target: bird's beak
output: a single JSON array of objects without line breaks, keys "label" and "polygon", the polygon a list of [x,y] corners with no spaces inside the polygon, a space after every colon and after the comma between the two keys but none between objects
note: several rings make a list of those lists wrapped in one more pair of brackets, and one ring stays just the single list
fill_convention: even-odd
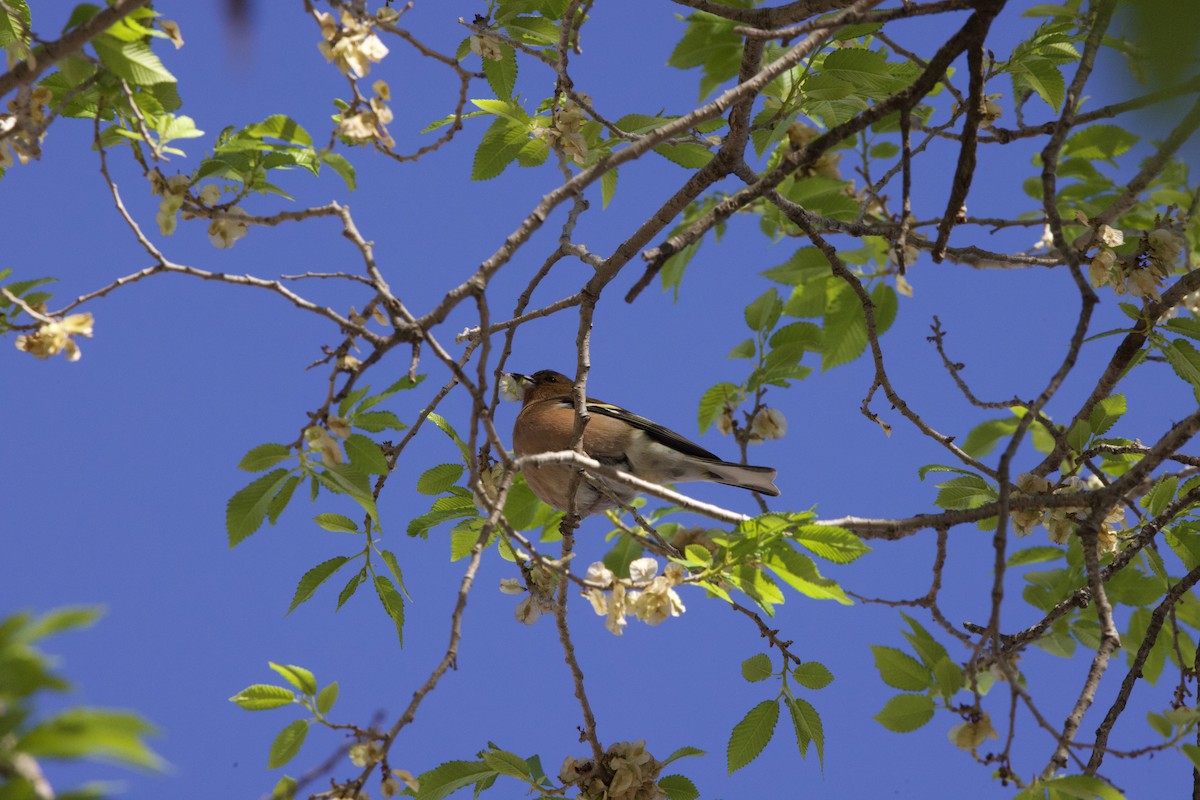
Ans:
[{"label": "bird's beak", "polygon": [[503,373],[500,378],[499,389],[501,397],[506,401],[515,402],[523,400],[526,389],[532,384],[532,380],[529,376],[518,373]]}]

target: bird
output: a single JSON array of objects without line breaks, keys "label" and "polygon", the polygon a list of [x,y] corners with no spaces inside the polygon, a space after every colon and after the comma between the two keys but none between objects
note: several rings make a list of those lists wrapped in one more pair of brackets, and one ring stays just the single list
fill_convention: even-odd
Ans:
[{"label": "bird", "polygon": [[[773,468],[727,462],[679,434],[619,406],[588,397],[586,407],[590,417],[582,438],[583,451],[596,461],[650,482],[661,484],[694,481],[705,481],[730,485],[772,496],[781,494],[773,482],[778,472]],[[518,457],[570,449],[575,422],[572,380],[560,372],[544,370],[528,375],[508,372],[509,383],[522,398],[523,405],[514,422],[513,449]],[[567,464],[523,466],[526,482],[536,496],[559,511],[570,511],[569,487],[577,468]],[[615,504],[609,493],[625,504],[639,493],[630,486],[596,476],[583,477],[576,493],[576,511],[582,518],[602,511]]]}]

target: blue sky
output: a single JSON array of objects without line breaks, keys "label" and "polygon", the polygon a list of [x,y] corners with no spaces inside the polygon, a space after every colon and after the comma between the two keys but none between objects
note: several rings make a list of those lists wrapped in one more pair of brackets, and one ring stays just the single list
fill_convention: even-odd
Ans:
[{"label": "blue sky", "polygon": [[[154,745],[172,766],[161,776],[92,765],[51,770],[56,786],[94,777],[123,782],[126,797],[258,797],[279,777],[265,769],[268,744],[294,711],[243,712],[226,699],[247,684],[276,681],[267,661],[299,664],[342,686],[334,718],[361,723],[396,717],[441,655],[463,563],[448,563],[447,525],[424,540],[406,538],[403,527],[430,502],[412,489],[424,468],[457,458],[452,444],[432,427],[423,431],[399,465],[381,502],[386,544],[399,555],[412,597],[402,651],[374,598],[364,591],[335,615],[333,586],[285,618],[296,581],[310,566],[353,548],[309,521],[322,510],[357,515],[350,503],[324,498],[310,510],[302,503],[231,551],[224,532],[224,502],[250,478],[234,466],[254,444],[292,440],[324,393],[326,375],[305,369],[337,333],[269,293],[161,275],[93,303],[97,329],[78,363],[37,362],[12,348],[1,350],[0,400],[9,422],[0,474],[6,509],[0,565],[0,613],[82,604],[108,609],[98,626],[47,643],[79,690],[59,703],[134,708],[161,728]],[[645,738],[658,757],[689,744],[711,755],[674,764],[706,797],[1010,796],[946,739],[949,714],[911,735],[891,734],[870,719],[892,695],[871,665],[870,643],[904,647],[899,616],[882,605],[846,607],[790,596],[774,621],[803,657],[825,663],[837,678],[829,688],[804,695],[822,714],[828,743],[824,767],[798,757],[789,730],[781,728],[761,758],[731,777],[723,769],[727,732],[751,706],[774,695],[773,684],[742,682],[738,665],[765,647],[753,626],[719,602],[685,592],[686,614],[653,629],[631,621],[624,638],[611,637],[582,600],[570,606],[575,637],[603,742]],[[733,221],[719,246],[708,240],[689,268],[677,301],[652,286],[630,307],[620,298],[641,272],[632,262],[597,308],[589,392],[643,413],[733,460],[733,441],[696,430],[696,401],[712,383],[742,378],[745,364],[724,355],[747,335],[741,309],[769,286],[758,273],[787,259],[794,242],[768,243],[749,219]],[[899,393],[938,428],[962,436],[985,418],[958,394],[926,337],[937,313],[976,393],[991,399],[1036,393],[1059,362],[1077,312],[1076,289],[1062,270],[988,271],[922,260],[909,273],[915,292],[882,342]],[[558,180],[555,169],[510,170],[488,183],[469,182],[474,147],[485,126],[476,120],[458,140],[428,158],[401,168],[374,154],[353,153],[361,186],[351,195],[334,175],[291,175],[284,185],[302,206],[345,200],[407,306],[421,313],[476,268]],[[491,552],[467,607],[459,661],[392,749],[392,765],[420,773],[445,760],[470,758],[490,740],[521,755],[540,754],[548,771],[587,748],[577,743],[578,712],[551,620],[522,627],[496,585],[516,571]],[[753,448],[751,461],[779,468],[780,508],[815,509],[820,516],[907,516],[932,509],[933,485],[918,481],[916,468],[948,458],[877,398],[874,407],[894,428],[889,438],[858,412],[872,372],[862,359],[768,396],[790,420],[789,437]],[[209,137],[181,144],[188,156],[163,171],[190,170],[221,128],[287,113],[323,140],[344,79],[317,53],[318,31],[296,3],[261,3],[242,51],[230,46],[216,3],[164,2],[157,9],[180,23],[187,46],[159,52],[180,81],[184,107]],[[22,276],[56,275],[62,301],[150,265],[113,208],[90,147],[91,125],[67,120],[52,127],[42,161],[10,170],[2,182],[4,248],[0,263]],[[611,112],[683,113],[695,104],[695,75],[663,67],[682,28],[672,3],[599,3],[575,64],[575,83]],[[357,256],[330,220],[255,230],[228,252],[210,247],[201,222],[183,223],[169,240],[152,230],[156,202],[124,153],[113,153],[115,176],[129,208],[173,259],[205,269],[264,275],[356,268]],[[391,83],[399,150],[414,150],[422,127],[452,109],[454,76],[389,40],[393,54],[371,73]],[[615,203],[601,212],[598,192],[576,238],[605,255],[687,177],[662,160],[622,170]],[[928,589],[933,535],[927,531],[899,544],[885,544],[851,568],[822,567],[848,589],[867,596],[916,597]],[[964,526],[952,531],[946,590],[954,621],[986,621],[991,536]],[[1163,365],[1148,365],[1127,390],[1131,409],[1119,434],[1151,438],[1194,407],[1194,399]],[[1035,209],[1021,189],[1032,151],[985,151],[968,207],[975,216],[1001,216]],[[521,329],[509,366],[520,371],[573,368],[576,319],[569,312]],[[1152,762],[1107,763],[1107,773],[1132,796],[1181,796],[1192,780],[1183,758],[1170,753]],[[426,2],[403,19],[424,42],[452,53],[479,4]],[[1046,716],[1061,720],[1082,679],[1082,666],[1032,649],[1021,666],[1047,695]],[[557,238],[560,211],[494,281],[495,309],[508,308]],[[1066,417],[1103,367],[1117,339],[1090,343],[1050,416]],[[935,156],[916,173],[918,216],[940,215],[953,163]],[[1040,771],[1053,745],[1019,716],[1020,768]],[[442,382],[443,371],[428,359],[429,382],[389,406],[410,421]],[[580,286],[587,268],[569,264],[540,288],[534,302],[551,302]],[[751,496],[729,487],[688,486],[689,495],[751,513]],[[341,739],[315,732],[288,772],[298,774],[323,760]],[[579,533],[579,564],[605,553],[604,523],[590,519]],[[523,63],[519,88],[538,100],[552,88],[551,71]],[[1029,248],[1037,231],[962,238],[996,250]],[[328,284],[303,286],[337,309],[365,301],[357,291]],[[1017,3],[998,19],[995,50],[1003,58],[1021,21]],[[380,388],[404,373],[408,353],[395,352],[369,381]],[[1136,748],[1150,736],[1133,713],[1113,746]],[[943,24],[924,21],[903,33],[909,46],[926,46]],[[473,320],[464,308],[437,331],[444,345]],[[35,26],[49,36],[64,6],[34,9]],[[1017,630],[1039,617],[1016,603],[1005,626]],[[1123,319],[1109,301],[1094,330],[1119,327]],[[441,411],[465,428],[467,406],[453,399]],[[247,211],[268,214],[289,204],[251,200]],[[1165,706],[1162,683],[1134,695]],[[499,429],[507,434],[517,408],[499,409]],[[1124,96],[1116,73],[1098,85]],[[993,718],[1003,717],[1006,696],[990,700]]]}]

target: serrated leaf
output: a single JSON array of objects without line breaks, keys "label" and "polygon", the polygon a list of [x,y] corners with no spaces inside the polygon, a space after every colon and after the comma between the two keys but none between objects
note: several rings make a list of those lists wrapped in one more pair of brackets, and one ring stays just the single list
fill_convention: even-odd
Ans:
[{"label": "serrated leaf", "polygon": [[658,780],[657,785],[669,800],[697,800],[700,795],[699,791],[691,780],[683,775],[665,775]]},{"label": "serrated leaf", "polygon": [[447,491],[452,486],[456,484],[463,474],[465,467],[461,464],[441,464],[426,470],[419,478],[417,484],[417,490],[423,494],[430,495],[437,495]]},{"label": "serrated leaf", "polygon": [[278,469],[259,478],[236,493],[227,503],[226,516],[226,527],[230,547],[235,546],[258,529],[266,516],[270,502],[288,480],[290,473],[287,469]]},{"label": "serrated leaf", "polygon": [[356,174],[354,166],[342,154],[326,151],[322,151],[317,154],[320,162],[330,167],[344,182],[350,191],[356,190]]},{"label": "serrated leaf", "polygon": [[1178,339],[1168,343],[1161,348],[1164,356],[1168,363],[1179,377],[1190,384],[1194,390],[1200,390],[1200,353],[1189,341]]},{"label": "serrated leaf", "polygon": [[515,51],[510,45],[500,42],[498,46],[501,56],[500,60],[483,59],[483,72],[492,89],[500,99],[511,99],[518,73],[518,66],[515,56]]},{"label": "serrated leaf", "polygon": [[289,614],[299,605],[310,599],[316,589],[341,568],[350,559],[344,556],[338,556],[319,564],[311,569],[302,576],[296,590],[291,604],[287,613]]},{"label": "serrated leaf", "polygon": [[829,669],[819,662],[810,661],[797,666],[792,673],[793,678],[801,685],[809,689],[818,690],[828,685],[834,680],[834,676]]},{"label": "serrated leaf", "polygon": [[279,444],[263,444],[251,449],[238,464],[238,468],[250,472],[257,472],[265,470],[286,459],[292,455],[290,446]]},{"label": "serrated leaf", "polygon": [[441,800],[459,789],[497,775],[495,771],[482,761],[449,761],[419,776],[420,787],[416,794],[416,800]]},{"label": "serrated leaf", "polygon": [[1063,148],[1063,156],[1090,160],[1111,160],[1129,151],[1139,140],[1138,136],[1119,126],[1108,124],[1095,124],[1077,132],[1068,138]]},{"label": "serrated leaf", "polygon": [[282,665],[272,662],[268,662],[270,668],[282,677],[297,690],[308,695],[314,695],[317,690],[317,683],[312,672],[302,667],[291,665]]},{"label": "serrated leaf", "polygon": [[358,588],[366,579],[368,571],[364,566],[347,583],[339,594],[337,602],[336,609],[340,609],[356,592]]},{"label": "serrated leaf", "polygon": [[173,83],[177,80],[165,67],[146,42],[141,40],[121,41],[108,33],[94,37],[91,43],[103,65],[119,77],[137,86],[145,86],[161,83]]},{"label": "serrated leaf", "polygon": [[1093,435],[1100,436],[1105,434],[1127,411],[1125,395],[1117,394],[1102,399],[1094,406],[1089,416],[1089,422]]},{"label": "serrated leaf", "polygon": [[773,329],[783,311],[783,304],[776,289],[772,287],[765,292],[745,308],[744,315],[747,326],[753,331],[765,331]]},{"label": "serrated leaf", "polygon": [[932,685],[932,676],[929,670],[913,657],[895,648],[876,645],[871,645],[875,664],[884,683],[891,687],[905,691],[924,691]]},{"label": "serrated leaf", "polygon": [[314,521],[317,525],[325,530],[333,532],[358,533],[359,529],[354,521],[343,515],[334,513],[323,513],[314,517]]},{"label": "serrated leaf", "polygon": [[974,475],[965,475],[950,480],[938,485],[939,491],[934,504],[943,509],[954,510],[973,509],[995,500],[997,496],[995,490],[981,477]]},{"label": "serrated leaf", "polygon": [[276,138],[288,143],[308,147],[312,146],[312,139],[305,129],[293,120],[285,115],[272,115],[259,123],[254,123],[246,126],[242,131],[247,135],[257,139],[270,138]]},{"label": "serrated leaf", "polygon": [[819,763],[823,767],[824,740],[823,725],[816,709],[808,702],[800,698],[793,698],[788,703],[788,707],[797,740],[797,744],[802,756],[806,757],[807,749],[810,743],[814,744],[818,755]]},{"label": "serrated leaf", "polygon": [[703,750],[689,746],[684,746],[674,751],[662,762],[664,766],[682,758],[689,757],[702,756],[707,753]]},{"label": "serrated leaf", "polygon": [[380,575],[376,575],[374,581],[376,592],[385,610],[394,623],[400,644],[403,645],[404,605],[403,597],[387,577]]},{"label": "serrated leaf", "polygon": [[618,169],[612,168],[607,171],[602,175],[600,180],[601,186],[602,208],[607,208],[614,197],[618,182]]},{"label": "serrated leaf", "polygon": [[753,358],[756,353],[756,347],[754,338],[749,338],[733,348],[727,356],[730,359],[744,359]]},{"label": "serrated leaf", "polygon": [[526,781],[530,781],[529,766],[526,760],[515,754],[508,751],[493,748],[482,752],[481,756],[485,764],[499,774],[505,775]]},{"label": "serrated leaf", "polygon": [[799,528],[794,537],[796,542],[818,556],[837,564],[849,564],[872,550],[858,536],[848,530],[836,526],[806,525]]},{"label": "serrated leaf", "polygon": [[1011,567],[1054,560],[1065,556],[1065,551],[1060,548],[1051,546],[1035,546],[1014,552],[1007,560],[1007,566]]},{"label": "serrated leaf", "polygon": [[427,418],[453,441],[459,449],[465,463],[470,461],[470,454],[466,445],[450,423],[444,419],[441,415],[430,412]]},{"label": "serrated leaf", "polygon": [[228,699],[244,709],[253,711],[274,709],[292,704],[296,698],[292,691],[284,687],[262,684],[255,684],[244,689]]},{"label": "serrated leaf", "polygon": [[486,131],[477,149],[474,159],[471,176],[471,180],[489,180],[500,175],[510,163],[514,161],[529,139],[528,128],[503,117],[498,117]]},{"label": "serrated leaf", "polygon": [[289,503],[301,480],[300,475],[292,475],[283,486],[268,503],[267,518],[270,524],[274,525]]},{"label": "serrated leaf", "polygon": [[948,700],[964,687],[965,683],[961,667],[948,658],[943,658],[935,666],[933,671],[936,685],[941,695]]},{"label": "serrated leaf", "polygon": [[386,457],[378,444],[365,436],[355,433],[347,437],[343,443],[347,455],[351,463],[358,469],[368,474],[379,475],[384,475],[390,472]]},{"label": "serrated leaf", "polygon": [[741,673],[745,680],[749,682],[758,682],[770,678],[773,674],[773,668],[769,657],[765,654],[759,653],[742,662],[741,667]]},{"label": "serrated leaf", "polygon": [[276,737],[270,749],[268,761],[268,769],[275,769],[284,765],[292,760],[298,753],[304,742],[308,732],[309,724],[307,720],[296,720],[284,728]]},{"label": "serrated leaf", "polygon": [[316,698],[316,706],[318,711],[323,715],[328,714],[335,704],[339,694],[339,684],[335,681],[321,689]]},{"label": "serrated leaf", "polygon": [[411,598],[405,586],[401,569],[397,558],[394,553],[389,550],[384,550],[380,553],[383,559],[401,591],[405,596]]},{"label": "serrated leaf", "polygon": [[911,628],[911,632],[904,632],[904,636],[910,643],[922,662],[927,668],[931,669],[942,660],[949,657],[944,647],[939,643],[913,618],[903,612],[899,612]]},{"label": "serrated leaf", "polygon": [[907,733],[918,729],[928,723],[932,718],[934,711],[933,701],[927,695],[905,694],[891,698],[874,718],[887,729],[899,733]]},{"label": "serrated leaf", "polygon": [[699,403],[698,414],[698,423],[700,432],[704,433],[724,410],[727,404],[735,406],[740,395],[740,388],[732,383],[722,382],[711,387],[703,394]]},{"label": "serrated leaf", "polygon": [[730,774],[752,762],[762,751],[772,738],[779,717],[779,703],[775,700],[766,700],[753,707],[747,714],[733,729],[727,747],[727,769]]},{"label": "serrated leaf", "polygon": [[395,413],[384,410],[358,413],[351,420],[352,426],[371,433],[378,433],[389,429],[399,431],[406,430],[409,426],[399,420]]}]

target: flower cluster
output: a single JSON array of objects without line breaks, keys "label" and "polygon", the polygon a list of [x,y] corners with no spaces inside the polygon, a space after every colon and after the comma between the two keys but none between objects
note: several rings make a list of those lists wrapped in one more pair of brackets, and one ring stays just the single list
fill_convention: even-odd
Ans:
[{"label": "flower cluster", "polygon": [[[631,614],[648,625],[658,625],[669,617],[678,616],[686,610],[674,588],[682,583],[687,574],[684,568],[676,563],[669,563],[661,576],[656,576],[659,564],[652,558],[646,557],[632,561],[629,568],[630,578],[626,580],[619,579],[601,562],[591,563],[586,574],[587,582],[599,585],[589,589],[586,594],[598,616],[606,616],[605,627],[611,633],[620,637],[626,624],[626,616]],[[607,592],[602,587],[612,587]]]},{"label": "flower cluster", "polygon": [[163,236],[171,236],[175,232],[178,221],[178,213],[182,206],[187,195],[191,180],[189,176],[179,174],[166,178],[157,169],[150,171],[149,176],[152,194],[162,198],[156,216],[156,222]]},{"label": "flower cluster", "polygon": [[1089,277],[1093,288],[1110,284],[1117,295],[1129,294],[1135,297],[1159,299],[1162,286],[1178,264],[1183,248],[1183,240],[1167,221],[1144,234],[1137,253],[1125,256],[1117,255],[1115,248],[1125,243],[1125,237],[1123,232],[1102,223],[1097,232],[1097,252],[1090,258]]},{"label": "flower cluster", "polygon": [[30,89],[21,89],[7,104],[8,113],[0,114],[0,170],[10,168],[15,160],[23,165],[40,156],[40,144],[45,135],[47,120],[46,111],[52,98],[51,90],[38,85]]},{"label": "flower cluster", "polygon": [[[1009,514],[1016,536],[1026,536],[1039,524],[1046,528],[1050,539],[1057,544],[1065,544],[1081,522],[1088,516],[1089,510],[1086,506],[1065,506],[1044,510],[1014,510]],[[1068,477],[1057,489],[1045,478],[1026,473],[1019,476],[1015,484],[1015,495],[1052,492],[1056,494],[1075,494],[1082,491],[1102,488],[1103,484],[1098,477],[1092,476],[1085,480],[1077,476]],[[1118,503],[1109,510],[1097,529],[1099,554],[1116,553],[1118,542],[1116,531],[1124,527],[1125,513],[1123,506]]]},{"label": "flower cluster", "polygon": [[[225,217],[212,219],[208,227],[208,234],[210,242],[219,249],[227,249],[233,246],[236,241],[245,236],[248,230],[248,224],[242,220]],[[227,211],[233,214],[243,214],[245,213],[239,206],[232,206]]]},{"label": "flower cluster", "polygon": [[503,59],[503,53],[499,44],[494,40],[488,37],[476,34],[472,34],[469,38],[469,48],[471,52],[486,60],[499,61]]},{"label": "flower cluster", "polygon": [[[770,439],[781,439],[786,435],[787,429],[786,417],[779,409],[763,406],[754,415],[750,421],[750,426],[747,436],[747,441],[752,444],[758,444]],[[715,426],[722,435],[728,435],[733,432],[736,427],[733,408],[726,406],[722,413],[716,419]]]},{"label": "flower cluster", "polygon": [[92,337],[93,331],[93,317],[91,313],[83,313],[70,315],[60,320],[55,320],[42,324],[35,333],[17,336],[15,343],[17,349],[29,353],[39,359],[45,359],[62,352],[70,362],[78,361],[81,356],[79,348],[73,337],[78,336]]},{"label": "flower cluster", "polygon": [[317,16],[324,39],[319,45],[319,50],[329,62],[333,62],[344,75],[362,78],[369,74],[371,62],[378,63],[388,54],[389,50],[372,30],[372,22],[358,17],[348,11],[343,11],[340,26],[330,12],[318,12]]},{"label": "flower cluster", "polygon": [[391,148],[395,146],[395,142],[385,126],[393,120],[393,114],[387,103],[391,98],[389,85],[384,81],[379,79],[373,83],[372,88],[375,94],[368,102],[368,108],[351,115],[342,114],[336,133],[351,144],[361,144],[376,141],[384,147]]},{"label": "flower cluster", "polygon": [[[535,135],[548,139],[550,145],[572,159],[578,164],[584,164],[588,155],[588,143],[581,130],[588,118],[582,107],[569,98],[564,98],[562,105],[555,110],[553,120],[550,127],[534,128]],[[581,97],[590,104],[590,96],[580,93]]]},{"label": "flower cluster", "polygon": [[[833,180],[842,180],[839,165],[841,154],[826,150],[816,161],[801,168],[797,173],[797,177],[821,177]],[[820,134],[817,129],[799,122],[795,122],[788,126],[787,135],[792,148],[796,150],[801,149]]]},{"label": "flower cluster", "polygon": [[973,714],[963,722],[952,727],[948,733],[949,740],[960,749],[968,751],[973,751],[989,739],[998,739],[999,737],[990,719],[990,715],[986,712],[980,712],[977,714]]},{"label": "flower cluster", "polygon": [[344,462],[344,458],[341,447],[331,434],[331,431],[338,436],[344,438],[350,434],[349,424],[337,417],[329,417],[329,430],[316,426],[312,426],[304,430],[304,438],[307,445],[310,449],[320,454],[323,463],[327,466],[333,466]]},{"label": "flower cluster", "polygon": [[420,781],[407,770],[393,769],[383,778],[381,789],[384,797],[389,798],[401,793],[407,788],[414,794],[420,791]]},{"label": "flower cluster", "polygon": [[[515,578],[501,579],[500,591],[506,594],[521,594],[528,591],[529,596],[522,599],[515,610],[515,618],[523,624],[531,625],[544,613],[550,613],[554,610],[555,598],[559,576],[554,562],[535,564],[523,568],[525,579],[525,587]],[[517,551],[518,558],[529,558],[524,552]]]},{"label": "flower cluster", "polygon": [[646,751],[644,739],[633,742],[618,742],[611,745],[599,762],[592,759],[578,759],[568,756],[564,761],[559,774],[560,779],[568,786],[578,786],[582,797],[591,800],[660,800],[667,796],[655,782],[664,765]]}]

